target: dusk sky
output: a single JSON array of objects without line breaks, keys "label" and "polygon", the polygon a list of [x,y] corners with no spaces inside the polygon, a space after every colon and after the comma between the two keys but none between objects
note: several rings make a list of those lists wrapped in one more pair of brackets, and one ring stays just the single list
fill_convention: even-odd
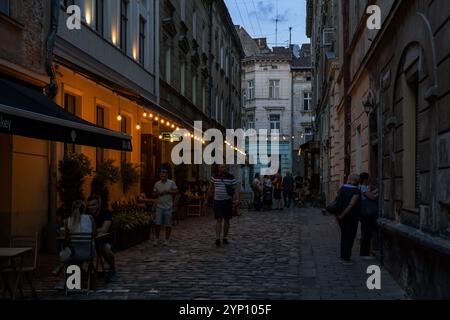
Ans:
[{"label": "dusk sky", "polygon": [[293,27],[292,34],[292,43],[295,44],[309,43],[309,39],[305,36],[306,12],[306,0],[225,0],[225,2],[235,25],[242,25],[252,37],[267,37],[269,46],[274,46],[276,41],[276,27],[275,20],[278,12],[278,46],[287,46],[289,41],[289,27]]}]

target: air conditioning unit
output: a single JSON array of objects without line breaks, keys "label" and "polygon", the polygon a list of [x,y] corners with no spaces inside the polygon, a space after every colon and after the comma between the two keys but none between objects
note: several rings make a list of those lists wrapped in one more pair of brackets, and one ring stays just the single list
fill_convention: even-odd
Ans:
[{"label": "air conditioning unit", "polygon": [[325,47],[332,47],[334,44],[336,40],[336,32],[335,28],[325,28],[323,29],[322,46]]}]

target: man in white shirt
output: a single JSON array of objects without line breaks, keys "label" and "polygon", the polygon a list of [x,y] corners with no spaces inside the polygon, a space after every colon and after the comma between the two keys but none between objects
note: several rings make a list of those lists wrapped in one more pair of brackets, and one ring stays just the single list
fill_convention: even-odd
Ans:
[{"label": "man in white shirt", "polygon": [[168,245],[170,239],[172,224],[173,200],[174,195],[176,195],[178,191],[177,187],[174,181],[168,179],[168,170],[164,168],[160,170],[160,181],[155,183],[153,192],[156,197],[157,195],[156,209],[155,222],[156,226],[155,233],[155,240],[154,244],[156,247],[159,243],[160,232],[161,230],[161,226],[165,226],[165,245]]}]

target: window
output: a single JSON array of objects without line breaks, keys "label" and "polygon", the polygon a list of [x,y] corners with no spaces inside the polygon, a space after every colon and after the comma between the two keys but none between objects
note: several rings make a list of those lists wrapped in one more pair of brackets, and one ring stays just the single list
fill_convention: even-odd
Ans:
[{"label": "window", "polygon": [[172,83],[171,82],[171,49],[170,47],[166,49],[165,56],[165,79],[168,84]]},{"label": "window", "polygon": [[221,44],[220,49],[220,68],[222,69],[226,68],[224,66],[224,49],[223,44]]},{"label": "window", "polygon": [[303,97],[303,110],[306,111],[311,111],[311,106],[312,96],[311,92],[304,92]]},{"label": "window", "polygon": [[[129,124],[129,120],[127,117],[123,116],[122,115],[121,126],[121,132],[126,134],[130,133],[128,132]],[[128,152],[121,151],[121,164],[124,163],[128,162]]]},{"label": "window", "polygon": [[253,100],[255,97],[255,89],[254,80],[250,80],[249,82],[248,80],[248,100]]},{"label": "window", "polygon": [[242,102],[242,106],[245,106],[247,99],[247,92],[248,91],[244,90],[242,92],[242,100],[243,98]]},{"label": "window", "polygon": [[306,143],[310,141],[312,141],[312,129],[310,128],[305,128],[304,138],[304,142]]},{"label": "window", "polygon": [[280,115],[278,114],[273,114],[269,116],[270,126],[270,130],[280,130]]},{"label": "window", "polygon": [[192,19],[192,29],[193,39],[197,40],[197,13],[195,9],[194,8]]},{"label": "window", "polygon": [[126,0],[121,0],[120,15],[120,48],[125,52],[127,52],[127,43],[128,37],[127,39],[128,31],[128,1]]},{"label": "window", "polygon": [[[97,106],[96,115],[97,117],[96,122],[97,126],[104,128],[105,126],[105,111],[103,107],[99,106]],[[104,162],[104,149],[102,148],[97,148],[96,151],[96,166],[98,170],[99,165]]]},{"label": "window", "polygon": [[218,116],[220,124],[221,123],[223,123],[223,118],[224,102],[222,97],[221,99],[220,108]]},{"label": "window", "polygon": [[184,0],[180,0],[180,13],[181,21],[183,21],[183,23],[186,19],[186,1]]},{"label": "window", "polygon": [[145,62],[145,48],[146,28],[146,20],[141,16],[140,15],[139,32],[139,60],[140,64],[144,66]]},{"label": "window", "polygon": [[255,129],[255,118],[254,114],[252,114],[247,116],[247,129]]},{"label": "window", "polygon": [[213,119],[217,120],[219,105],[219,98],[216,93],[215,106],[216,107],[212,110],[214,110],[213,115]]},{"label": "window", "polygon": [[[74,115],[77,115],[77,97],[73,95],[66,93],[65,92],[64,99],[64,107],[66,111]],[[77,152],[76,151],[75,144],[71,144],[65,143],[64,146],[64,154],[73,153]]]},{"label": "window", "polygon": [[180,77],[181,77],[180,81],[181,85],[181,94],[184,95],[185,95],[185,67],[186,69],[185,63],[182,63],[181,66]]},{"label": "window", "polygon": [[7,15],[10,15],[10,0],[0,0],[0,12],[1,12]]},{"label": "window", "polygon": [[95,5],[95,28],[98,33],[103,36],[104,32],[103,26],[104,16],[104,0],[96,0]]},{"label": "window", "polygon": [[202,110],[205,114],[206,104],[206,88],[204,87],[202,87]]},{"label": "window", "polygon": [[208,37],[207,30],[205,25],[203,25],[202,30],[202,51],[205,53],[209,52],[208,51],[207,45]]},{"label": "window", "polygon": [[[64,0],[64,5],[66,8],[72,5],[74,5],[74,0]],[[9,0],[6,1],[0,0],[0,4],[2,2],[8,2],[9,4]]]},{"label": "window", "polygon": [[192,78],[192,101],[195,106],[197,103],[197,76],[194,75]]},{"label": "window", "polygon": [[280,80],[270,80],[269,83],[269,98],[272,99],[279,99],[280,95]]}]

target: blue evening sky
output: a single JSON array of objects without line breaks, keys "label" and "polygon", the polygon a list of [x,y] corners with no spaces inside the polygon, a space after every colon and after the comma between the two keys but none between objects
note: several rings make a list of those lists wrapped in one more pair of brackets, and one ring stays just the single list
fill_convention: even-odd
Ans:
[{"label": "blue evening sky", "polygon": [[276,26],[275,21],[278,11],[278,38],[277,42],[278,46],[287,46],[289,41],[289,27],[293,27],[292,32],[292,43],[295,44],[309,43],[309,39],[305,36],[306,12],[306,0],[225,0],[225,2],[235,25],[242,25],[252,37],[266,37],[270,47],[275,46],[276,40]]}]

